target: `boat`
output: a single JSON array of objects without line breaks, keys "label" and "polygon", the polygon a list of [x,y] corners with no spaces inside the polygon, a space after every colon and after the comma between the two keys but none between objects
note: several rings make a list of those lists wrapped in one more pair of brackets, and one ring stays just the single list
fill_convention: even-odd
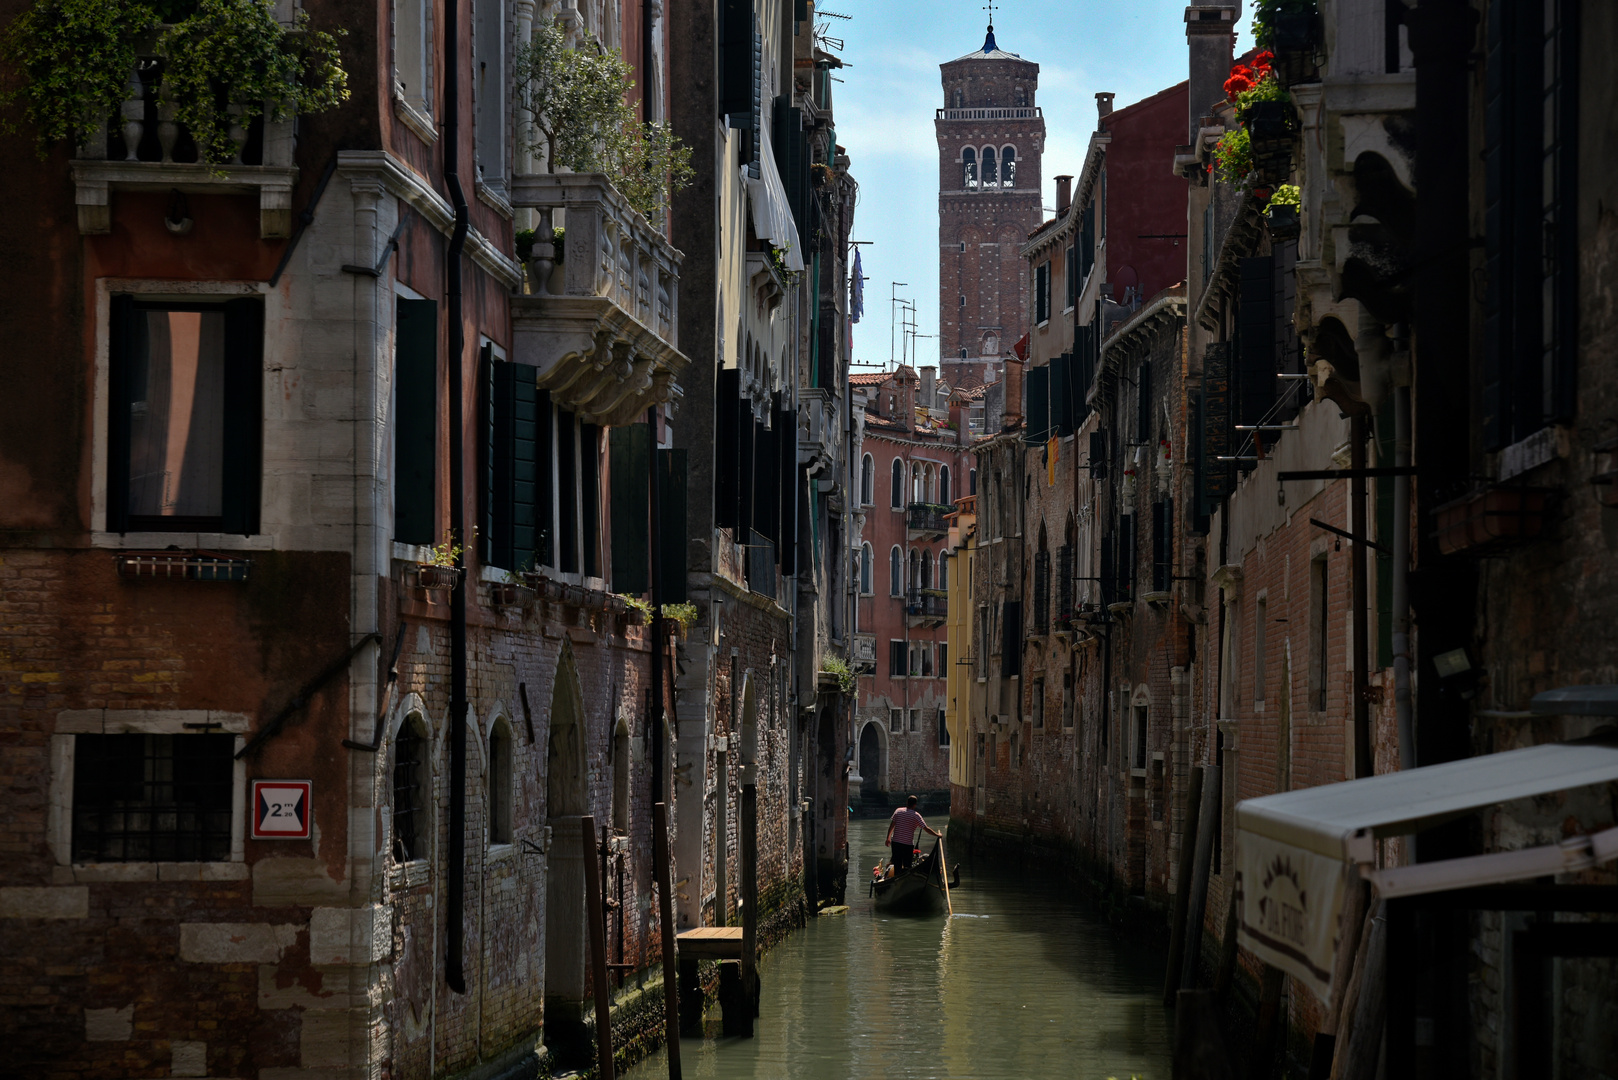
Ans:
[{"label": "boat", "polygon": [[[877,865],[871,884],[876,909],[894,914],[935,915],[944,913],[947,905],[939,842],[935,841],[932,851],[925,856],[916,858],[909,870],[891,873],[886,861]],[[957,887],[959,874],[957,869],[952,875],[949,887]]]}]

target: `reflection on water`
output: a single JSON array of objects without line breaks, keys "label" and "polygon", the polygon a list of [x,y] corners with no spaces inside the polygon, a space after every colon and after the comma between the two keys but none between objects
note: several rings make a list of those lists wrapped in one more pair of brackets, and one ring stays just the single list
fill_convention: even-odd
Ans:
[{"label": "reflection on water", "polygon": [[[1162,955],[1138,948],[1055,888],[989,876],[990,867],[963,865],[953,919],[906,919],[875,914],[863,880],[882,853],[885,822],[854,822],[851,828],[850,909],[846,917],[819,917],[768,954],[761,965],[763,992],[756,1039],[682,1039],[682,1070],[685,1078],[800,1080],[1069,1077],[1079,1080],[1138,1077],[1165,1080],[1169,1075],[1170,1016],[1160,1004]],[[662,1053],[631,1070],[630,1080],[651,1080],[668,1075]]]}]

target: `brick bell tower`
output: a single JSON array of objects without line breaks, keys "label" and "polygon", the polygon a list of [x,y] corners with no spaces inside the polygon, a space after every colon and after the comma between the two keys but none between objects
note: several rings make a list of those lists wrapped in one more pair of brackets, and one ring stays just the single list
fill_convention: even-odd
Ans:
[{"label": "brick bell tower", "polygon": [[998,47],[991,22],[981,49],[941,65],[944,106],[936,111],[935,126],[939,149],[940,287],[939,305],[941,376],[954,388],[998,379],[1014,343],[1028,328],[1024,262],[1018,253],[1019,246],[1043,220],[1041,160],[1046,128],[1036,99],[1039,65]]}]

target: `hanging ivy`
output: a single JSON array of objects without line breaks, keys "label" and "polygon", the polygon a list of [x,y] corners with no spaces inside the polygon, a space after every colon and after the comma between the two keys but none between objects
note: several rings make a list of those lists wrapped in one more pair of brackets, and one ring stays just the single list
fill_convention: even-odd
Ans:
[{"label": "hanging ivy", "polygon": [[230,161],[241,148],[231,129],[244,129],[255,117],[282,120],[291,112],[318,113],[348,100],[347,79],[335,34],[311,29],[305,12],[290,29],[276,21],[272,0],[156,0],[147,3],[112,0],[38,0],[0,36],[0,56],[17,69],[18,81],[0,92],[0,105],[7,107],[6,130],[19,130],[19,117],[33,128],[41,157],[63,139],[81,145],[131,98],[133,70],[142,54],[165,57],[157,97],[190,132],[199,149],[199,159],[216,164]]}]

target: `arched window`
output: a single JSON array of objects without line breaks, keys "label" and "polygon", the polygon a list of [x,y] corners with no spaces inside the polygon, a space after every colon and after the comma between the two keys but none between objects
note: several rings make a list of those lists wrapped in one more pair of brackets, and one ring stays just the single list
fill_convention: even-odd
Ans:
[{"label": "arched window", "polygon": [[920,558],[920,589],[933,589],[932,564],[932,558],[929,552],[923,551]]},{"label": "arched window", "polygon": [[402,863],[426,857],[431,829],[428,798],[430,786],[429,744],[420,714],[411,714],[404,721],[395,739],[393,775],[393,802],[392,811],[393,855],[395,862]]},{"label": "arched window", "polygon": [[495,722],[490,734],[488,748],[487,810],[488,844],[510,844],[512,840],[512,743],[510,727],[503,717]]},{"label": "arched window", "polygon": [[920,574],[920,555],[916,549],[911,549],[909,553],[909,567],[908,586],[911,591],[919,588]]},{"label": "arched window", "polygon": [[1016,167],[1016,151],[1014,146],[1007,146],[1002,149],[1001,162],[1002,186],[1007,188],[1014,187]]},{"label": "arched window", "polygon": [[982,161],[981,184],[982,188],[992,188],[998,186],[998,176],[996,158],[996,150],[992,147],[984,147],[982,153]]},{"label": "arched window", "polygon": [[948,575],[948,567],[950,559],[948,551],[939,553],[937,572],[937,588],[947,590],[950,586]]},{"label": "arched window", "polygon": [[920,463],[913,463],[911,467],[911,502],[926,502],[922,468]]},{"label": "arched window", "polygon": [[892,462],[891,476],[892,480],[891,503],[892,508],[898,510],[904,508],[905,473],[902,459],[896,458]]},{"label": "arched window", "polygon": [[874,559],[872,547],[869,543],[862,543],[859,568],[859,586],[861,594],[871,594],[873,590],[873,563]]},{"label": "arched window", "polygon": [[977,161],[975,148],[968,147],[962,149],[963,175],[963,186],[967,189],[973,189],[978,188]]},{"label": "arched window", "polygon": [[629,727],[625,717],[620,716],[615,727],[612,746],[613,783],[612,826],[614,832],[626,836],[629,830],[630,788],[630,774],[631,760]]},{"label": "arched window", "polygon": [[939,482],[939,492],[938,497],[941,504],[947,505],[952,503],[950,486],[950,471],[948,465],[940,466]]},{"label": "arched window", "polygon": [[975,496],[977,493],[977,470],[973,468],[969,470],[969,487],[968,496]]},{"label": "arched window", "polygon": [[870,505],[874,503],[874,460],[871,454],[865,454],[862,460],[861,475],[861,505]]},{"label": "arched window", "polygon": [[899,548],[896,544],[890,551],[890,596],[900,596],[903,592],[903,559]]}]

